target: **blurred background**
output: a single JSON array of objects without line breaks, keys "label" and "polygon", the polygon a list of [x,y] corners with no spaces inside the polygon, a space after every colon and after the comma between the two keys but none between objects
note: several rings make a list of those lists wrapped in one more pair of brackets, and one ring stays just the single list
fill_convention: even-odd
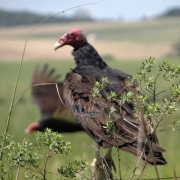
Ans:
[{"label": "blurred background", "polygon": [[[121,1],[117,0],[111,1],[106,0],[95,4],[78,7],[68,11],[64,11],[73,7],[92,2],[87,0],[79,1],[56,1],[54,0],[47,2],[40,0],[33,0],[29,1],[19,0],[14,1],[12,0],[1,0],[0,5],[0,105],[0,134],[3,133],[19,66],[21,60],[26,38],[29,32],[41,21],[45,18],[55,13],[62,12],[55,16],[47,19],[30,34],[27,44],[22,68],[16,95],[16,99],[29,87],[34,69],[36,65],[43,66],[46,62],[51,67],[55,67],[57,72],[61,74],[59,81],[63,80],[64,76],[74,65],[71,54],[72,47],[65,47],[55,52],[53,46],[60,36],[73,27],[77,27],[81,29],[87,37],[89,42],[94,46],[106,62],[111,66],[122,70],[130,74],[135,75],[139,69],[141,62],[151,57],[155,57],[158,63],[167,60],[173,63],[179,64],[180,58],[180,0],[161,0],[143,1],[145,0]],[[23,142],[23,137],[32,141],[36,137],[36,133],[29,134],[25,134],[25,129],[31,122],[36,121],[40,118],[40,114],[31,97],[31,90],[28,90],[20,99],[14,107],[11,119],[9,133],[13,135],[14,139],[19,142]],[[167,166],[159,167],[160,177],[168,177],[173,176],[173,169],[176,168],[178,176],[180,176],[180,146],[179,141],[180,131],[173,132],[171,128],[162,133],[159,133],[160,143],[162,147],[166,149],[165,157],[168,162]],[[73,155],[63,160],[70,163],[73,159],[85,159],[90,163],[93,156],[93,146],[95,145],[88,136],[84,135],[83,132],[70,134],[64,134],[66,140],[72,142],[73,151]],[[154,167],[149,166],[144,174],[148,177],[155,177]],[[131,168],[127,169],[127,165],[122,165],[125,178],[127,179],[132,172]],[[122,153],[122,159],[128,163],[132,155]],[[179,118],[180,113],[168,118],[166,124],[171,120]],[[163,87],[168,89],[168,85],[164,84]],[[51,164],[57,164],[60,162],[55,162]],[[174,83],[179,83],[179,79]],[[115,158],[116,153],[112,154]],[[81,150],[79,147],[80,142]]]}]

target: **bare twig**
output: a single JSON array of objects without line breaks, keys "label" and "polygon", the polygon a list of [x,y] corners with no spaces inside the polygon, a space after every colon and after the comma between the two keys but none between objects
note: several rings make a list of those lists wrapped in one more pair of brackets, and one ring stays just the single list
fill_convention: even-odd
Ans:
[{"label": "bare twig", "polygon": [[174,180],[177,180],[177,177],[175,169],[174,170]]},{"label": "bare twig", "polygon": [[110,149],[112,148],[108,149],[104,157],[102,157],[102,167],[101,167],[104,171],[105,176],[106,174],[106,178],[110,180],[114,178],[113,177],[117,179],[113,174],[112,171],[112,167],[116,173],[116,168],[113,160],[111,154],[112,153],[112,149]]},{"label": "bare twig", "polygon": [[20,166],[17,170],[16,176],[16,180],[18,180],[19,175],[20,171]]},{"label": "bare twig", "polygon": [[65,104],[63,102],[59,93],[58,87],[59,86],[55,83],[58,96],[61,102],[64,106],[65,107],[67,108]]},{"label": "bare twig", "polygon": [[139,163],[143,155],[145,147],[144,147],[137,162],[135,167],[129,179],[130,180],[132,179],[135,173],[135,172],[139,165]]},{"label": "bare twig", "polygon": [[48,155],[44,164],[43,175],[43,179],[46,180],[46,173],[47,165],[49,161],[49,157]]},{"label": "bare twig", "polygon": [[[159,179],[161,180],[170,180],[175,178],[173,177],[163,177],[165,178],[160,177]],[[150,178],[144,178],[146,179],[141,178],[141,180],[159,180],[156,178],[152,178],[154,177]],[[180,177],[176,177],[178,180]]]},{"label": "bare twig", "polygon": [[135,100],[137,104],[137,107],[139,115],[140,123],[141,121],[142,130],[144,130],[144,134],[147,139],[147,141],[149,145],[150,151],[151,156],[152,154],[155,169],[158,180],[159,180],[159,175],[157,167],[155,161],[153,152],[152,147],[152,145],[149,139],[145,123],[144,116],[144,111],[138,98],[137,99],[137,94],[136,90],[133,91],[134,93]]},{"label": "bare twig", "polygon": [[120,166],[121,161],[120,161],[119,148],[117,148],[118,158],[118,164],[119,168],[118,166],[119,172],[119,178],[122,179],[121,171]]},{"label": "bare twig", "polygon": [[145,161],[143,168],[141,171],[141,172],[138,177],[137,180],[139,180],[141,177],[146,167],[147,163],[147,161]]}]

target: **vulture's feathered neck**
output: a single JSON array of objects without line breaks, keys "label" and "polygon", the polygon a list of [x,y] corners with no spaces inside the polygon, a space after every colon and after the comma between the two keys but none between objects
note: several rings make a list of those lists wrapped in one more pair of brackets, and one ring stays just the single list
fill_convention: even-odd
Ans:
[{"label": "vulture's feathered neck", "polygon": [[72,51],[72,55],[74,56],[74,59],[77,65],[77,66],[90,65],[100,69],[104,69],[107,65],[102,59],[99,55],[97,51],[95,50],[93,46],[88,43],[82,47],[78,49],[76,49]]}]

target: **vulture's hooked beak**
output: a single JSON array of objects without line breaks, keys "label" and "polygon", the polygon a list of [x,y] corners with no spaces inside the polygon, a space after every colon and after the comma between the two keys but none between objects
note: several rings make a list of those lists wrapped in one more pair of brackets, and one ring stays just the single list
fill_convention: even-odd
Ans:
[{"label": "vulture's hooked beak", "polygon": [[66,45],[67,35],[68,34],[64,34],[59,40],[59,41],[54,44],[54,49],[55,51],[59,48],[65,45]]},{"label": "vulture's hooked beak", "polygon": [[58,43],[57,41],[54,45],[54,49],[55,51],[62,46],[61,45],[59,42]]}]

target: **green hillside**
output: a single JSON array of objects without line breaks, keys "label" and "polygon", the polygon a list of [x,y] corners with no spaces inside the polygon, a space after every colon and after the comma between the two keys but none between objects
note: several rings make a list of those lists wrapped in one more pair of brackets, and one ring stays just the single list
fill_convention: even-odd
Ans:
[{"label": "green hillside", "polygon": [[[0,10],[0,27],[6,27],[15,26],[26,25],[37,24],[45,18],[51,15],[44,15],[27,11],[9,11],[1,9]],[[56,23],[70,22],[79,21],[92,21],[93,19],[89,16],[75,16],[69,17],[62,15],[57,15],[59,16],[52,17],[44,21],[45,24]]]},{"label": "green hillside", "polygon": [[[32,38],[39,38],[43,39],[50,38],[57,38],[61,34],[62,34],[69,29],[73,27],[77,27],[83,30],[85,34],[95,34],[102,40],[119,41],[142,42],[155,42],[176,41],[180,36],[179,32],[180,26],[180,18],[174,17],[175,18],[170,18],[156,19],[144,21],[130,22],[83,22],[85,23],[79,22],[74,22],[69,24],[65,23],[57,24],[40,25],[30,36]],[[13,38],[17,39],[25,38],[27,34],[34,26],[24,26],[22,27],[1,28],[0,35],[5,38]]]},{"label": "green hillside", "polygon": [[[0,9],[0,27],[20,26],[24,25],[28,25],[37,24],[41,21],[49,16],[51,15],[49,14],[41,14],[33,12],[27,11],[28,10],[20,11],[15,11]],[[81,9],[77,11],[72,15],[71,16],[67,16],[63,14],[60,13],[59,15],[46,19],[43,23],[45,24],[58,23],[66,23],[79,22],[84,21],[82,22],[96,21],[101,22],[92,17],[92,16],[90,13],[83,9]],[[155,19],[158,18],[162,18],[179,17],[180,15],[180,9],[179,7],[175,7],[175,8],[168,9],[168,10],[161,14],[156,16]]]},{"label": "green hillside", "polygon": [[163,13],[159,16],[158,15],[159,18],[168,17],[179,17],[180,15],[180,7],[174,7],[176,8],[172,8]]}]

